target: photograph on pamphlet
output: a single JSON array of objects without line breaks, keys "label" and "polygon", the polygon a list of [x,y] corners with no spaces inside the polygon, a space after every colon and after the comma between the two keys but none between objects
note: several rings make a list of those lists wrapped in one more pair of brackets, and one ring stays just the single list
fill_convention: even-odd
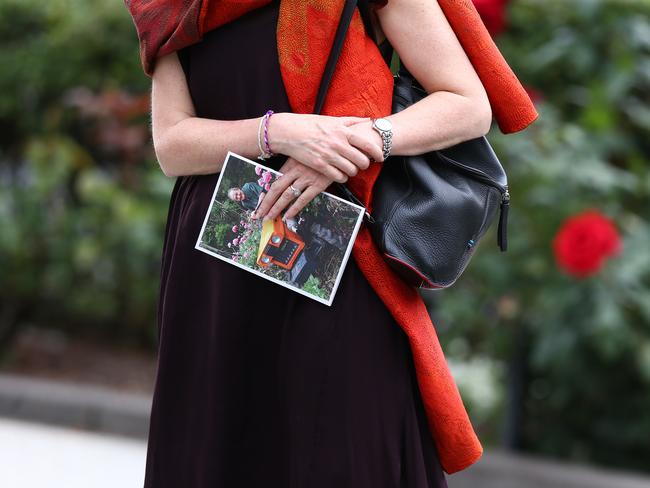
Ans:
[{"label": "photograph on pamphlet", "polygon": [[256,217],[255,212],[273,183],[281,174],[276,171],[229,151],[225,160],[208,209],[195,247],[199,250],[328,305],[332,303],[364,214],[364,208],[327,192],[322,192],[311,201],[293,218],[284,220],[282,214],[274,219],[264,220]]}]

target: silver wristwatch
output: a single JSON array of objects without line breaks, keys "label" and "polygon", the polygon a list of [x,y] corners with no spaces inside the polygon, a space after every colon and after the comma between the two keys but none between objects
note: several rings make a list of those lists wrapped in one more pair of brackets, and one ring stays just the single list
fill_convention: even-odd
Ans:
[{"label": "silver wristwatch", "polygon": [[372,120],[372,127],[379,132],[382,138],[383,144],[383,157],[385,161],[388,157],[392,148],[392,123],[388,119],[384,118],[377,118]]}]

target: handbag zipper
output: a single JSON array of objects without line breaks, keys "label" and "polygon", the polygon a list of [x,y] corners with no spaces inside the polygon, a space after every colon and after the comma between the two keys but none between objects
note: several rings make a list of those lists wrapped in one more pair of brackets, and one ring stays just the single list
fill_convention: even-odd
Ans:
[{"label": "handbag zipper", "polygon": [[448,163],[457,167],[474,175],[479,179],[492,186],[498,189],[502,194],[502,195],[508,193],[507,189],[507,185],[502,185],[497,182],[484,172],[480,170],[466,165],[458,162],[446,156],[439,151],[438,150],[438,155],[442,157]]},{"label": "handbag zipper", "polygon": [[507,185],[504,186],[505,191],[502,195],[500,206],[500,212],[498,225],[497,232],[497,243],[501,251],[504,252],[507,250],[507,220],[509,208],[510,196]]},{"label": "handbag zipper", "polygon": [[502,252],[507,251],[507,221],[510,203],[510,195],[508,185],[501,185],[481,170],[467,166],[448,157],[438,151],[438,155],[444,160],[450,164],[472,175],[487,184],[499,190],[501,195],[499,218],[497,232],[497,244]]}]

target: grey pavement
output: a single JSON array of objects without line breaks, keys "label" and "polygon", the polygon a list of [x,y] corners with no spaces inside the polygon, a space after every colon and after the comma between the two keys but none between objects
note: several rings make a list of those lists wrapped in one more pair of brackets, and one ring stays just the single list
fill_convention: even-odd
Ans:
[{"label": "grey pavement", "polygon": [[0,418],[0,488],[143,488],[146,447],[145,441],[110,435],[94,433]]}]

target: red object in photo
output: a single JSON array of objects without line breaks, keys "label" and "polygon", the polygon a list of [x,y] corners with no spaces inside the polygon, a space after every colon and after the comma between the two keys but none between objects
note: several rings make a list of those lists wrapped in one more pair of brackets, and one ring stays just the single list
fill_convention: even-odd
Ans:
[{"label": "red object in photo", "polygon": [[584,278],[594,274],[602,268],[606,259],[620,253],[622,247],[620,235],[613,222],[598,210],[590,209],[571,217],[564,222],[553,240],[553,248],[557,264],[569,274],[578,278]]},{"label": "red object in photo", "polygon": [[498,35],[504,31],[506,27],[506,13],[505,11],[508,0],[472,0],[485,25],[489,32],[493,37]]},{"label": "red object in photo", "polygon": [[258,253],[257,264],[262,267],[266,268],[273,264],[289,270],[293,267],[297,258],[305,247],[305,242],[298,234],[290,230],[279,216],[274,219],[265,221],[262,228]]}]

